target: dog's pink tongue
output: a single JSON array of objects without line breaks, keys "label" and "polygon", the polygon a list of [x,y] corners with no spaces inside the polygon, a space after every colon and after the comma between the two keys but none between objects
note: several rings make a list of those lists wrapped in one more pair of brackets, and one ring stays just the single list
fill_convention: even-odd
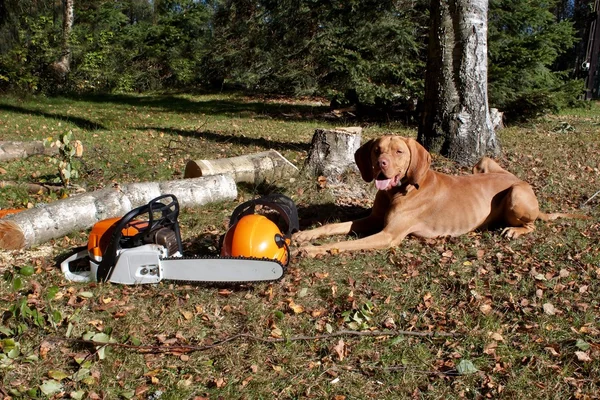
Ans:
[{"label": "dog's pink tongue", "polygon": [[378,178],[375,182],[376,188],[379,190],[386,190],[388,187],[391,181],[391,179],[385,179],[379,180]]}]

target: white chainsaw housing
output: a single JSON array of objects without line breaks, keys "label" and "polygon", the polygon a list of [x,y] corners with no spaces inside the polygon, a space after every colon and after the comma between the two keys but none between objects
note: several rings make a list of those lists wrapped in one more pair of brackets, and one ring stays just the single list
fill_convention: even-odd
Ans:
[{"label": "white chainsaw housing", "polygon": [[153,244],[148,244],[133,248],[122,250],[118,257],[117,262],[109,280],[114,283],[125,284],[138,284],[157,283],[161,281],[163,277],[163,270],[161,264],[161,257],[167,257],[166,250],[163,246]]},{"label": "white chainsaw housing", "polygon": [[[109,280],[114,283],[127,284],[140,284],[157,283],[161,281],[163,277],[163,271],[160,259],[167,256],[167,251],[163,246],[154,244],[148,244],[133,248],[119,250],[116,264]],[[89,253],[86,249],[72,255],[61,263],[61,269],[67,279],[71,281],[80,282],[84,282],[97,281],[97,272],[99,263],[89,258]],[[83,258],[88,258],[89,260],[89,270],[77,271],[70,271],[69,264],[74,261]],[[171,257],[179,255],[177,253]]]}]

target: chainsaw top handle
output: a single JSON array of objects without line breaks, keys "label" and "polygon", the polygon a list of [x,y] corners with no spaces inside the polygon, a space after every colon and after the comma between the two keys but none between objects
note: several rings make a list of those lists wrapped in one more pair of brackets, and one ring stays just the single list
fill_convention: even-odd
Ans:
[{"label": "chainsaw top handle", "polygon": [[[115,223],[111,238],[100,263],[97,270],[97,281],[102,282],[108,281],[116,264],[118,254],[118,250],[135,247],[144,244],[143,239],[162,228],[170,228],[175,234],[179,253],[183,254],[179,224],[178,225],[179,205],[177,198],[171,194],[167,194],[158,197],[152,200],[147,204],[131,210]],[[137,222],[141,220],[146,223],[137,223],[134,225],[138,232],[132,236],[124,236],[123,231],[135,220]],[[145,214],[146,218],[142,218]]]}]

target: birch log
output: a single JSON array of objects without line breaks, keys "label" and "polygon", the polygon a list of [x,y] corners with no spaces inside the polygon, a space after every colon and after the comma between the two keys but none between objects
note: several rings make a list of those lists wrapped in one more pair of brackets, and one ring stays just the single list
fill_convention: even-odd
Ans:
[{"label": "birch log", "polygon": [[346,128],[336,128],[332,130],[326,129],[316,129],[311,144],[305,166],[309,173],[315,176],[323,175],[334,180],[336,180],[346,169],[355,167],[354,153],[360,147],[362,132],[362,127],[350,127]]},{"label": "birch log", "polygon": [[133,208],[146,204],[151,200],[163,194],[174,194],[182,207],[200,206],[212,202],[231,200],[237,198],[237,187],[232,177],[227,175],[215,175],[201,178],[160,182],[151,182],[133,183],[82,194],[23,211],[17,214],[10,215],[0,220],[0,249],[19,249],[34,246],[65,235],[71,232],[89,229],[97,222],[103,219],[122,216]]},{"label": "birch log", "polygon": [[192,178],[217,174],[228,174],[232,175],[235,182],[242,182],[258,184],[266,180],[271,181],[295,175],[299,169],[278,152],[273,150],[263,152],[255,153],[236,157],[206,160],[191,160],[187,163],[184,174],[184,178]]},{"label": "birch log", "polygon": [[16,141],[0,141],[0,161],[6,161],[23,158],[26,158],[33,155],[37,155],[41,154],[50,155],[58,154],[59,149],[56,147],[45,147],[42,141],[32,141],[28,142]]}]

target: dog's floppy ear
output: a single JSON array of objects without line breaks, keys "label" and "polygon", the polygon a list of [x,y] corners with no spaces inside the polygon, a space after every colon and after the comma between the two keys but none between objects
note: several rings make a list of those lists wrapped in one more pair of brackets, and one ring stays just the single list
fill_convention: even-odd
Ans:
[{"label": "dog's floppy ear", "polygon": [[406,174],[407,182],[418,188],[419,184],[431,165],[431,155],[424,147],[415,140],[407,137],[405,140],[410,152],[411,160]]},{"label": "dog's floppy ear", "polygon": [[367,182],[371,182],[374,178],[373,173],[373,168],[371,160],[371,150],[375,140],[371,139],[360,147],[354,154],[355,161],[363,179]]}]

